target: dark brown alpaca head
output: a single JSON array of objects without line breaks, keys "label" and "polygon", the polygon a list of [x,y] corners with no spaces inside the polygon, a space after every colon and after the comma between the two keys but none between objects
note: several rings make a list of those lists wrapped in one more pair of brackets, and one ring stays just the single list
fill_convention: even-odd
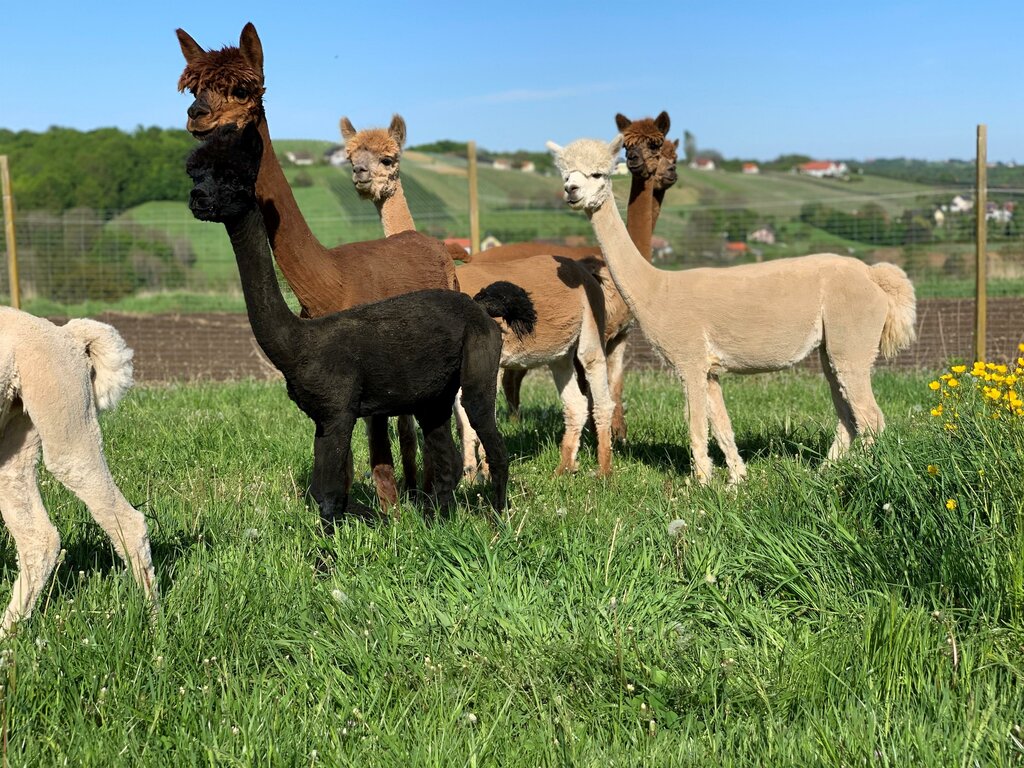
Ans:
[{"label": "dark brown alpaca head", "polygon": [[659,154],[670,126],[670,118],[666,111],[662,111],[655,119],[645,118],[633,121],[620,113],[616,115],[616,125],[622,135],[626,154],[626,163],[630,172],[643,178],[648,178],[656,173],[658,164]]},{"label": "dark brown alpaca head", "polygon": [[677,168],[679,140],[665,141],[662,145],[659,155],[658,165],[655,174],[655,190],[660,191],[665,191],[677,182],[678,178]]},{"label": "dark brown alpaca head", "polygon": [[230,125],[214,129],[205,141],[190,154],[186,161],[186,170],[194,185],[190,193],[189,206],[195,217],[205,221],[228,222],[256,208],[255,184],[259,170],[263,144],[256,125],[250,122],[240,131]]},{"label": "dark brown alpaca head", "polygon": [[188,110],[187,130],[197,137],[201,137],[218,127],[232,125],[240,129],[249,123],[259,121],[263,114],[264,75],[262,44],[251,21],[243,28],[238,47],[227,46],[219,50],[205,50],[181,28],[176,32],[186,65],[178,83],[178,91],[188,90],[195,98]]}]

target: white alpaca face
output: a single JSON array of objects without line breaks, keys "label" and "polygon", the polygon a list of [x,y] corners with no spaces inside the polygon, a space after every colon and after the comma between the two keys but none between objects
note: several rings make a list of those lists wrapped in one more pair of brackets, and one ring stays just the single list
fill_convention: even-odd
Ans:
[{"label": "white alpaca face", "polygon": [[611,176],[617,156],[622,146],[621,134],[609,143],[588,139],[580,139],[563,148],[553,142],[547,142],[547,147],[554,153],[554,160],[563,178],[563,196],[570,207],[576,210],[595,211],[612,195]]}]

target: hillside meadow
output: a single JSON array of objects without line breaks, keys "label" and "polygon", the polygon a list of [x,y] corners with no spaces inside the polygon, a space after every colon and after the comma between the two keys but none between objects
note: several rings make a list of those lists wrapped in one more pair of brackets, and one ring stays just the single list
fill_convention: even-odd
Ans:
[{"label": "hillside meadow", "polygon": [[[835,421],[822,377],[796,372],[723,380],[749,482],[739,488],[692,486],[680,385],[665,373],[632,373],[626,382],[630,441],[617,451],[615,477],[598,482],[590,440],[576,476],[554,478],[561,414],[548,376],[528,376],[521,422],[500,421],[512,455],[511,509],[497,525],[486,521],[486,485],[465,487],[451,517],[431,519],[409,502],[397,521],[350,519],[326,535],[304,493],[311,467],[312,424],[288,401],[282,384],[249,382],[140,387],[102,421],[110,466],[125,493],[148,517],[162,595],[162,612],[151,626],[142,597],[82,505],[43,472],[43,496],[63,536],[65,553],[37,612],[4,646],[0,714],[5,765],[586,766],[1024,765],[1024,534],[1021,487],[1022,419],[992,409],[991,389],[1010,390],[983,370],[909,375],[878,371],[875,390],[890,427],[873,446],[829,467],[821,464]],[[370,483],[359,475],[353,498],[372,506]],[[15,553],[7,542],[4,599],[9,593]],[[356,467],[366,466],[365,438],[356,430]]]}]

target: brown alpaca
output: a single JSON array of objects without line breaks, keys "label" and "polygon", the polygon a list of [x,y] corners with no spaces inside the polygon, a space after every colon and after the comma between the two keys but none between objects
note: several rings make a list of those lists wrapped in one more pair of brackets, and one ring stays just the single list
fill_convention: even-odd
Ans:
[{"label": "brown alpaca", "polygon": [[[504,262],[463,264],[458,270],[460,289],[470,296],[498,280],[508,281],[527,291],[538,316],[532,335],[503,334],[501,365],[503,369],[525,370],[547,365],[552,372],[564,406],[565,431],[561,443],[561,457],[556,474],[576,470],[579,445],[589,406],[574,375],[574,359],[585,371],[594,396],[594,418],[598,441],[599,475],[608,475],[612,470],[610,423],[613,406],[608,390],[607,373],[603,348],[604,298],[600,287],[587,267],[569,258],[541,255]],[[415,226],[405,198],[400,177],[400,157],[406,133],[405,122],[395,114],[388,129],[355,130],[348,118],[341,118],[341,130],[352,165],[353,181],[360,195],[375,202],[387,236],[398,229]],[[464,467],[467,473],[476,473],[478,441],[457,399],[456,410],[463,439]]]},{"label": "brown alpaca", "polygon": [[[620,113],[616,115],[616,124],[623,133],[627,157],[627,166],[632,176],[627,213],[627,229],[638,250],[650,261],[652,236],[665,193],[677,180],[676,166],[678,142],[666,141],[665,134],[670,130],[670,118],[664,110],[655,118],[631,120]],[[616,288],[604,263],[600,248],[595,247],[555,248],[556,254],[579,260],[598,258],[596,274],[605,292],[606,318],[605,336],[609,386],[615,406],[612,422],[612,434],[615,439],[626,440],[627,432],[622,401],[623,397],[626,342],[632,326],[633,317]],[[505,245],[474,255],[476,262],[514,259],[553,251],[551,244],[530,242]],[[511,412],[517,412],[520,400],[520,388],[525,372],[509,370],[503,374],[502,387]]]},{"label": "brown alpaca", "polygon": [[[264,81],[262,46],[254,26],[249,22],[242,30],[239,46],[206,51],[181,28],[176,31],[186,65],[177,85],[180,91],[188,90],[196,98],[188,110],[188,130],[197,137],[206,136],[217,127],[232,124],[240,129],[250,122],[257,125],[265,147],[255,189],[277,264],[301,305],[303,317],[318,317],[351,307],[426,288],[457,288],[453,261],[442,242],[413,231],[380,240],[345,244],[328,249],[317,241],[301,213],[274,151],[263,107]],[[386,417],[374,416],[367,421],[370,458],[378,499],[385,510],[398,502]],[[416,437],[413,417],[399,418],[399,434],[406,487],[416,487]]]},{"label": "brown alpaca", "polygon": [[551,142],[547,144],[564,179],[564,195],[571,208],[587,212],[617,287],[650,341],[673,366],[686,391],[693,471],[701,484],[710,481],[713,466],[708,453],[708,423],[727,460],[731,484],[743,480],[747,470],[738,452],[718,377],[721,372],[755,373],[788,368],[818,348],[840,422],[827,458],[841,458],[859,433],[867,440],[884,429],[884,418],[871,389],[871,370],[879,353],[891,357],[914,341],[915,301],[914,287],[900,268],[886,262],[869,266],[854,257],[819,254],[726,268],[661,271],[648,262],[631,241],[612,197],[610,176],[623,139],[620,135],[610,143],[583,138],[563,148]]}]

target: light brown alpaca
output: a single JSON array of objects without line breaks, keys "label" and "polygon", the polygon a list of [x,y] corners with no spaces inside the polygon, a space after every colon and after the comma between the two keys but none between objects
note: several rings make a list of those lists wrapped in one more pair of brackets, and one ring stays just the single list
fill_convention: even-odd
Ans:
[{"label": "light brown alpaca", "polygon": [[132,384],[132,353],[112,326],[86,319],[72,319],[62,327],[15,309],[0,306],[0,511],[17,548],[19,572],[0,629],[0,637],[6,636],[16,621],[29,617],[59,558],[60,536],[47,514],[38,486],[37,467],[41,453],[50,473],[84,502],[155,607],[158,593],[145,517],[127,502],[111,475],[105,459],[97,412],[114,406]]},{"label": "light brown alpaca", "polygon": [[726,457],[731,483],[742,481],[747,471],[737,449],[718,378],[720,372],[755,373],[791,367],[818,346],[839,421],[828,459],[843,456],[858,433],[869,438],[884,429],[884,418],[871,389],[871,370],[880,350],[888,358],[914,341],[915,289],[900,268],[890,264],[867,265],[855,258],[821,254],[726,268],[694,269],[675,272],[656,269],[635,249],[612,198],[610,176],[623,137],[617,136],[610,144],[583,138],[563,148],[548,142],[564,181],[564,195],[571,208],[586,211],[619,290],[649,340],[671,364],[683,382],[687,401],[693,470],[700,483],[708,483],[713,470],[707,447],[707,422]]},{"label": "light brown alpaca", "polygon": [[[652,237],[665,193],[677,180],[676,166],[678,141],[670,142],[664,137],[670,128],[670,118],[664,110],[655,118],[631,120],[620,113],[616,115],[616,125],[623,132],[631,181],[627,214],[627,230],[641,254],[650,261]],[[609,384],[615,406],[612,422],[612,436],[625,441],[627,433],[623,404],[626,342],[634,320],[604,265],[600,247],[556,248],[554,252],[577,260],[599,258],[596,274],[604,290],[606,299],[606,320],[605,337]],[[552,251],[553,247],[547,243],[529,242],[504,245],[476,254],[473,259],[478,262],[504,261]],[[521,385],[525,372],[505,371],[502,382],[504,393],[512,414],[518,410]]]},{"label": "light brown alpaca", "polygon": [[[587,268],[571,259],[542,255],[498,263],[469,263],[458,267],[460,289],[471,296],[497,280],[506,280],[528,291],[538,317],[533,333],[521,336],[504,332],[501,362],[502,368],[525,370],[547,365],[552,372],[564,407],[564,431],[557,474],[577,470],[577,454],[589,407],[574,374],[574,358],[584,368],[594,394],[594,418],[598,441],[599,475],[608,475],[612,470],[610,424],[613,406],[609,393],[603,344],[604,300],[600,286]],[[406,133],[404,120],[395,114],[388,129],[355,130],[348,118],[341,118],[341,129],[353,167],[353,182],[362,196],[375,201],[387,236],[397,227],[415,226],[402,189],[400,174],[400,156]],[[476,473],[478,441],[457,400],[456,411],[463,440],[464,464],[467,473]]]},{"label": "light brown alpaca", "polygon": [[[240,129],[252,121],[258,126],[264,147],[256,190],[277,264],[301,304],[303,316],[315,317],[424,288],[458,288],[453,263],[443,242],[412,231],[381,240],[344,244],[328,249],[318,242],[302,216],[273,148],[263,107],[264,81],[262,45],[254,27],[250,22],[242,30],[239,46],[205,51],[182,28],[176,31],[186,65],[178,84],[179,90],[188,90],[196,98],[188,110],[188,131],[201,138],[219,126],[234,124]],[[398,502],[386,417],[372,417],[367,421],[371,464],[378,499],[385,510]],[[416,434],[412,417],[400,417],[399,430],[405,483],[410,489],[416,485]]]}]

